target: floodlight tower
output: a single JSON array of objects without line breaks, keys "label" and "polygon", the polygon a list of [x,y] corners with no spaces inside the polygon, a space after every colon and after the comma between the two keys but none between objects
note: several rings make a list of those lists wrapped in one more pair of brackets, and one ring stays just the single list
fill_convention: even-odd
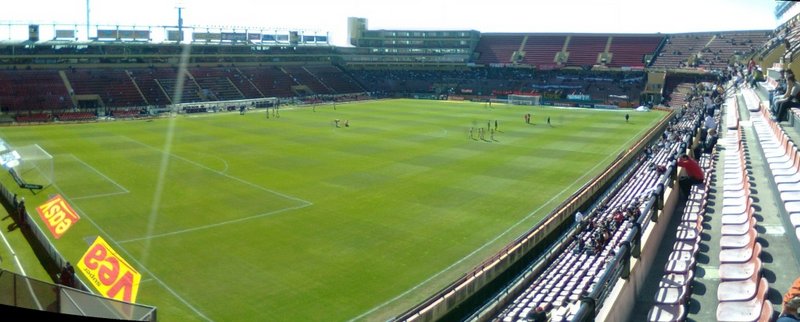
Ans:
[{"label": "floodlight tower", "polygon": [[183,40],[183,32],[182,27],[183,29],[182,9],[184,9],[185,8],[180,5],[180,2],[176,8],[177,10],[178,8],[178,26],[177,24],[178,30],[178,43],[181,43]]},{"label": "floodlight tower", "polygon": [[86,0],[86,33],[87,41],[89,40],[90,28],[90,0]]}]

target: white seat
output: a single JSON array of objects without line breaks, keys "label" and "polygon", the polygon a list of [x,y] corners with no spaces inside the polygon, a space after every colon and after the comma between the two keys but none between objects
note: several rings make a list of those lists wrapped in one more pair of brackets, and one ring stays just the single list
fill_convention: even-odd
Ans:
[{"label": "white seat", "polygon": [[719,276],[722,281],[732,281],[752,279],[754,275],[760,275],[759,273],[762,267],[762,263],[758,256],[752,256],[748,262],[742,263],[724,263],[719,265]]},{"label": "white seat", "polygon": [[744,213],[730,214],[723,214],[721,219],[722,225],[735,225],[747,223],[752,217],[752,210]]},{"label": "white seat", "polygon": [[749,221],[741,224],[734,224],[722,225],[721,230],[721,235],[735,235],[735,236],[747,234],[749,230],[754,228],[756,223],[756,219],[751,216]]},{"label": "white seat", "polygon": [[719,259],[721,264],[732,263],[743,263],[751,261],[754,257],[758,257],[761,252],[761,245],[754,240],[750,244],[744,247],[738,248],[734,248],[724,249],[719,252]]},{"label": "white seat", "polygon": [[684,286],[670,287],[659,287],[657,291],[654,299],[655,303],[662,304],[684,304],[686,298],[688,294],[688,286]]},{"label": "white seat", "polygon": [[728,301],[745,301],[751,299],[756,295],[760,280],[759,279],[760,275],[756,271],[749,279],[733,281],[724,281],[719,283],[717,291],[718,300],[721,302]]},{"label": "white seat", "polygon": [[[720,239],[720,246],[722,249],[735,248],[739,248],[744,247],[751,243],[756,237],[757,233],[754,229],[750,229],[747,234],[739,236],[722,236]],[[749,218],[746,220],[749,221]]]},{"label": "white seat", "polygon": [[685,306],[682,304],[655,304],[650,310],[647,318],[649,322],[676,322],[684,320],[687,312]]}]

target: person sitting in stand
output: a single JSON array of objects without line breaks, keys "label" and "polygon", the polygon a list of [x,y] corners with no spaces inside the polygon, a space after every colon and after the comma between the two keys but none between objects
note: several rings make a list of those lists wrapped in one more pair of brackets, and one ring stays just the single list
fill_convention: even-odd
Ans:
[{"label": "person sitting in stand", "polygon": [[594,238],[590,238],[586,244],[586,251],[587,255],[594,255],[596,254],[595,249],[596,251],[596,243]]},{"label": "person sitting in stand", "polygon": [[580,254],[584,251],[585,247],[585,243],[583,239],[582,238],[578,238],[577,240],[577,244],[574,250],[575,255],[576,254]]},{"label": "person sitting in stand", "polygon": [[677,165],[685,169],[687,175],[683,175],[678,179],[681,195],[683,197],[687,197],[692,186],[696,184],[702,184],[705,177],[703,170],[697,162],[686,154],[682,154],[677,161]]},{"label": "person sitting in stand", "polygon": [[787,89],[785,93],[777,99],[775,101],[775,113],[773,116],[773,120],[777,122],[781,122],[785,119],[784,114],[789,108],[797,106],[797,97],[800,92],[800,83],[797,82],[793,73],[786,72],[785,75],[786,75]]},{"label": "person sitting in stand", "polygon": [[693,150],[694,158],[695,160],[699,160],[703,153],[708,154],[714,153],[712,152],[718,140],[718,136],[715,129],[710,129],[704,140],[698,143]]},{"label": "person sitting in stand", "polygon": [[800,321],[800,314],[798,314],[798,309],[800,309],[800,296],[789,298],[784,298],[781,312],[776,322],[796,322]]},{"label": "person sitting in stand", "polygon": [[544,322],[548,321],[547,313],[542,306],[537,306],[534,310],[530,311],[530,312],[527,317],[528,321],[535,322]]},{"label": "person sitting in stand", "polygon": [[622,212],[623,211],[617,211],[614,215],[613,220],[615,221],[616,225],[616,227],[620,227],[625,218],[625,217]]}]

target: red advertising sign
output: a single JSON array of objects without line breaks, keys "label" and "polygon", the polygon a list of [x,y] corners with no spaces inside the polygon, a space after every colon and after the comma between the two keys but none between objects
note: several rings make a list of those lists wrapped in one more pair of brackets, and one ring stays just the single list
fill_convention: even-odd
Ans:
[{"label": "red advertising sign", "polygon": [[41,218],[56,239],[58,239],[73,225],[81,218],[79,216],[71,207],[60,195],[56,195],[46,202],[36,208]]}]

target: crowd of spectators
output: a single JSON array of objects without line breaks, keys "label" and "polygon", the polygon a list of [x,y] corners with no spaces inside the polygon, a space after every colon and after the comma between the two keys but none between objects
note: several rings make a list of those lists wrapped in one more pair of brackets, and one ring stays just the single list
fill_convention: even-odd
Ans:
[{"label": "crowd of spectators", "polygon": [[611,238],[611,234],[624,224],[629,224],[635,221],[641,214],[641,206],[645,199],[633,199],[626,205],[613,207],[615,208],[611,210],[612,216],[604,217],[598,215],[609,211],[609,206],[605,204],[599,206],[595,209],[587,216],[580,216],[579,224],[584,234],[590,237],[586,239],[582,238],[577,238],[577,245],[573,250],[574,254],[580,254],[585,253],[590,256],[599,254],[606,246]]},{"label": "crowd of spectators", "polygon": [[548,99],[557,100],[567,99],[567,95],[576,94],[587,94],[594,100],[607,100],[610,95],[622,97],[638,98],[646,82],[645,72],[641,71],[611,72],[607,71],[564,70],[540,71],[530,69],[482,67],[476,67],[457,71],[413,70],[367,70],[351,71],[352,75],[367,87],[368,91],[379,91],[403,93],[462,94],[501,96],[512,93],[538,94]]}]

